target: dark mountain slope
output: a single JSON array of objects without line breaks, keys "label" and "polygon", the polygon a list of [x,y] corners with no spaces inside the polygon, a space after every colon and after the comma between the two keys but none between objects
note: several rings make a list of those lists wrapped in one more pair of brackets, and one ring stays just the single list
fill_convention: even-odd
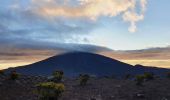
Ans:
[{"label": "dark mountain slope", "polygon": [[160,73],[168,71],[167,69],[149,68],[141,66],[134,67],[134,66],[118,61],[107,57],[96,54],[81,52],[70,52],[72,53],[67,53],[49,58],[49,59],[44,60],[30,65],[18,67],[13,69],[7,69],[10,70],[15,70],[19,72],[24,74],[39,75],[50,75],[53,71],[58,70],[63,70],[66,76],[76,76],[82,73],[86,73],[98,76],[102,76],[111,75],[121,76],[129,73],[132,74],[139,74],[147,71],[151,71],[160,74]]}]

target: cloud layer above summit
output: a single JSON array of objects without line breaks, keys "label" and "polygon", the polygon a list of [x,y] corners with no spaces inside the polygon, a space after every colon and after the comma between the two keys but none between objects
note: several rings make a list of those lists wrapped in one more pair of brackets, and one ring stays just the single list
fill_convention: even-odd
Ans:
[{"label": "cloud layer above summit", "polygon": [[144,15],[146,10],[147,0],[78,0],[74,0],[74,2],[70,0],[32,0],[32,8],[29,10],[32,10],[34,13],[44,17],[48,19],[53,20],[59,17],[63,17],[71,19],[74,18],[86,18],[90,20],[95,21],[104,16],[105,17],[113,17],[118,16],[122,17],[123,20],[130,23],[129,31],[131,32],[135,32],[136,30],[136,23],[144,19]]},{"label": "cloud layer above summit", "polygon": [[[5,0],[0,2],[0,36],[1,34],[0,40],[0,44],[19,44],[28,43],[27,40],[34,44],[38,42],[42,42],[65,43],[88,43],[98,45],[96,40],[94,44],[92,41],[97,37],[93,35],[93,31],[99,30],[103,27],[105,22],[109,22],[108,19],[115,23],[115,21],[120,19],[123,22],[124,26],[127,24],[126,29],[130,32],[137,32],[137,22],[144,20],[145,13],[147,4],[147,0]],[[114,30],[115,26],[110,25]],[[101,33],[105,33],[104,31]],[[106,34],[110,34],[109,32]]]},{"label": "cloud layer above summit", "polygon": [[[169,45],[169,40],[170,32],[168,27],[170,22],[169,18],[170,16],[167,12],[169,8],[168,1],[142,0],[4,0],[0,2],[0,45],[10,45],[14,46],[17,44],[40,44],[45,43],[49,44],[62,43],[73,43],[90,44],[94,45],[105,46],[114,49],[125,49],[123,50],[132,49],[139,49],[151,47],[160,47]],[[151,36],[153,38],[147,38]],[[117,45],[118,42],[121,45]]]}]

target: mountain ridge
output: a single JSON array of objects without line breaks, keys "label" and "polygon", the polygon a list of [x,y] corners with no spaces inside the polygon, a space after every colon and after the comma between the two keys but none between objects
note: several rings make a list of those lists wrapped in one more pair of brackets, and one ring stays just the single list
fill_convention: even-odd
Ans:
[{"label": "mountain ridge", "polygon": [[111,58],[96,54],[92,53],[84,52],[68,52],[70,53],[65,53],[60,55],[54,56],[44,60],[29,65],[17,67],[18,68],[6,69],[9,70],[15,70],[19,72],[19,73],[35,75],[50,75],[53,71],[58,70],[63,70],[66,76],[76,76],[80,74],[85,73],[97,76],[109,76],[111,75],[122,76],[126,74],[141,74],[148,71],[149,72],[153,72],[159,74],[170,71],[168,70],[170,69],[156,68],[150,67],[146,67],[139,65],[138,65],[135,67],[131,65]]}]

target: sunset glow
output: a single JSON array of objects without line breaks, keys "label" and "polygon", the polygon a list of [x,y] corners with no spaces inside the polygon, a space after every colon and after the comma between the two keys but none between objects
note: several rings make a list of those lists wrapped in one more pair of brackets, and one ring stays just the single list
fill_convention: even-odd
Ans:
[{"label": "sunset glow", "polygon": [[[15,67],[23,65],[31,64],[49,57],[71,51],[80,51],[84,50],[90,52],[100,54],[108,57],[126,62],[133,65],[140,64],[149,66],[153,66],[170,68],[170,32],[169,28],[170,24],[170,15],[168,11],[170,7],[169,5],[170,1],[166,0],[162,1],[158,0],[93,0],[1,0],[0,5],[0,69],[11,67]],[[95,50],[100,47],[104,47],[108,49],[105,50]],[[85,45],[87,47],[82,47]]]}]

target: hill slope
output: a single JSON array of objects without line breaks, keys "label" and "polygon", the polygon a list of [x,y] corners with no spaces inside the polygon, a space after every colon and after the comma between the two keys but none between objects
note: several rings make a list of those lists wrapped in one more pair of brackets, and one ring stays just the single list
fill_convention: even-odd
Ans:
[{"label": "hill slope", "polygon": [[[66,89],[62,95],[59,99],[60,100],[170,100],[170,95],[169,97],[170,89],[170,79],[162,78],[156,78],[153,80],[148,81],[143,84],[145,86],[136,86],[136,82],[133,80],[126,79],[128,80],[109,78],[92,78],[88,81],[87,85],[83,86],[83,87],[79,85],[79,80],[66,78],[63,82],[65,86]],[[21,75],[17,81],[7,80],[8,76],[0,77],[0,99],[3,100],[39,100],[37,92],[32,92],[37,90],[35,86],[35,85],[40,84],[38,83],[49,81],[46,77]]]},{"label": "hill slope", "polygon": [[[117,60],[112,59],[107,57],[96,54],[81,52],[70,52],[72,53],[67,53],[49,58],[49,59],[44,60],[30,65],[14,68],[14,70],[24,74],[37,75],[50,75],[53,71],[58,70],[63,70],[66,76],[76,76],[82,73],[86,73],[98,76],[105,76],[112,75],[121,76],[127,74],[139,74],[147,71],[151,71],[156,73],[158,74],[168,71],[167,69],[149,68],[141,66],[134,67],[134,66],[121,62]],[[13,69],[9,69],[9,70],[13,70]]]}]

